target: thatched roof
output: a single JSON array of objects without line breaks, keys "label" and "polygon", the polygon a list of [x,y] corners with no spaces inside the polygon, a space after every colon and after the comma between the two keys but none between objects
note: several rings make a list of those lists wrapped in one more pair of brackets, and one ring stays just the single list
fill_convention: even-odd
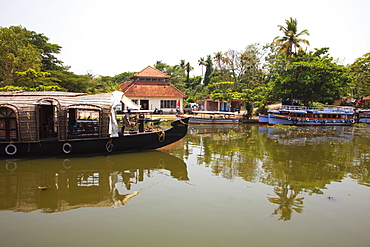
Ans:
[{"label": "thatched roof", "polygon": [[112,96],[112,94],[110,93],[91,95],[84,93],[63,92],[57,91],[18,91],[14,92],[0,92],[0,105],[8,104],[13,105],[19,107],[24,107],[33,105],[40,104],[45,101],[50,101],[63,107],[69,107],[75,105],[92,105],[100,107],[109,107]]}]

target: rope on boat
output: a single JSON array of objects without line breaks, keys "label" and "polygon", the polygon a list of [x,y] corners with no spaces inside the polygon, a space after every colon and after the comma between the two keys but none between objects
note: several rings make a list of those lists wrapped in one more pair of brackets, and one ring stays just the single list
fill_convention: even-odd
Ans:
[{"label": "rope on boat", "polygon": [[[26,130],[29,136],[29,140],[32,140],[33,138],[31,137],[30,128],[30,117],[31,119],[30,114],[31,113],[27,112],[27,120],[28,120],[26,124],[27,126],[27,130]],[[28,147],[27,152],[30,152],[30,141],[28,143]]]},{"label": "rope on boat", "polygon": [[159,142],[163,142],[165,139],[165,132],[162,130],[161,132],[157,132],[157,134],[159,137]]},{"label": "rope on boat", "polygon": [[106,148],[107,152],[111,153],[114,149],[114,144],[112,143],[112,139],[110,139],[106,144]]}]

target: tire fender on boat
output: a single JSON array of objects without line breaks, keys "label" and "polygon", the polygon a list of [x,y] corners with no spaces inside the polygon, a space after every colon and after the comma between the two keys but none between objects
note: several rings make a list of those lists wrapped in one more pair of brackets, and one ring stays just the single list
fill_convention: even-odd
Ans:
[{"label": "tire fender on boat", "polygon": [[350,121],[352,124],[356,122],[354,121],[356,120],[352,119]]},{"label": "tire fender on boat", "polygon": [[306,118],[306,122],[310,122],[310,119],[308,118]]},{"label": "tire fender on boat", "polygon": [[318,123],[318,119],[315,119],[315,122]]},{"label": "tire fender on boat", "polygon": [[72,150],[72,145],[69,143],[64,143],[62,149],[65,154],[69,154]]},{"label": "tire fender on boat", "polygon": [[297,121],[300,122],[302,120],[299,118],[297,118]]},{"label": "tire fender on boat", "polygon": [[110,153],[114,150],[114,144],[110,141],[108,141],[106,145],[106,151]]},{"label": "tire fender on boat", "polygon": [[[5,147],[5,151],[7,155],[13,155],[17,153],[17,147],[13,144],[9,144]],[[10,151],[9,149],[10,147]]]},{"label": "tire fender on boat", "polygon": [[289,122],[291,119],[291,117],[288,117]]}]

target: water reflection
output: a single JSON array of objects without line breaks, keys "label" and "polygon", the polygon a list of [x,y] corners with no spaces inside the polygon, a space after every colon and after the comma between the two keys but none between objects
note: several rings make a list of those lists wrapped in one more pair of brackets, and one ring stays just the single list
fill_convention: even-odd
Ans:
[{"label": "water reflection", "polygon": [[[206,172],[230,181],[243,180],[251,184],[263,183],[271,192],[259,195],[272,208],[270,213],[279,220],[286,221],[291,220],[296,213],[304,214],[306,199],[314,195],[319,195],[329,199],[325,192],[330,184],[349,178],[354,180],[360,185],[370,187],[370,127],[321,127],[316,128],[306,127],[281,129],[251,125],[238,125],[236,126],[191,126],[188,135],[169,152],[174,155],[161,152],[150,152],[105,156],[63,159],[0,160],[0,209],[27,212],[40,209],[44,212],[58,212],[83,207],[120,207],[139,197],[144,180],[152,179],[153,174],[165,171],[178,181],[189,180],[186,163],[191,165],[207,167]],[[199,193],[207,196],[207,202],[211,203],[220,199],[208,197],[218,185],[213,183]],[[196,205],[196,196],[190,192],[186,198],[187,203]],[[207,174],[196,174],[198,178],[204,179],[201,184],[207,184]],[[187,194],[180,187],[178,195]],[[190,180],[190,184],[196,188],[196,182]],[[178,185],[170,183],[169,187],[175,186],[177,193]],[[236,186],[238,190],[246,190]]]},{"label": "water reflection", "polygon": [[181,180],[188,180],[187,168],[183,160],[169,154],[157,151],[135,154],[128,154],[109,156],[100,156],[88,158],[80,158],[76,157],[68,159],[53,158],[49,159],[5,160],[0,160],[0,210],[8,210],[26,212],[40,209],[47,213],[69,210],[84,207],[119,207],[126,204],[132,198],[140,193],[134,187],[145,180],[151,178],[152,172],[160,170],[167,170],[174,179]]},{"label": "water reflection", "polygon": [[340,181],[347,177],[356,179],[359,184],[370,186],[369,172],[370,168],[370,130],[367,126],[351,127],[307,127],[283,129],[253,125],[241,125],[225,128],[220,126],[204,127],[192,126],[190,130],[191,135],[187,136],[182,152],[185,159],[195,159],[198,165],[209,167],[215,175],[231,180],[237,177],[241,177],[246,181],[254,183],[261,182],[273,187],[274,194],[267,197],[269,202],[276,206],[273,215],[277,215],[280,220],[291,220],[293,212],[302,213],[304,208],[304,199],[306,195],[323,194],[329,184]]}]

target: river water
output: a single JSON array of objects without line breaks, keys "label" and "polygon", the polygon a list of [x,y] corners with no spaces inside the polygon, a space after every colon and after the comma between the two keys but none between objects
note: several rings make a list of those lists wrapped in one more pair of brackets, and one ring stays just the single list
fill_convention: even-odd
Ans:
[{"label": "river water", "polygon": [[89,157],[57,157],[8,160],[0,159],[0,230],[1,246],[206,246],[370,246],[370,129],[366,126],[280,129],[253,125],[229,126],[190,126],[189,132],[183,140],[160,151],[153,151]]}]

